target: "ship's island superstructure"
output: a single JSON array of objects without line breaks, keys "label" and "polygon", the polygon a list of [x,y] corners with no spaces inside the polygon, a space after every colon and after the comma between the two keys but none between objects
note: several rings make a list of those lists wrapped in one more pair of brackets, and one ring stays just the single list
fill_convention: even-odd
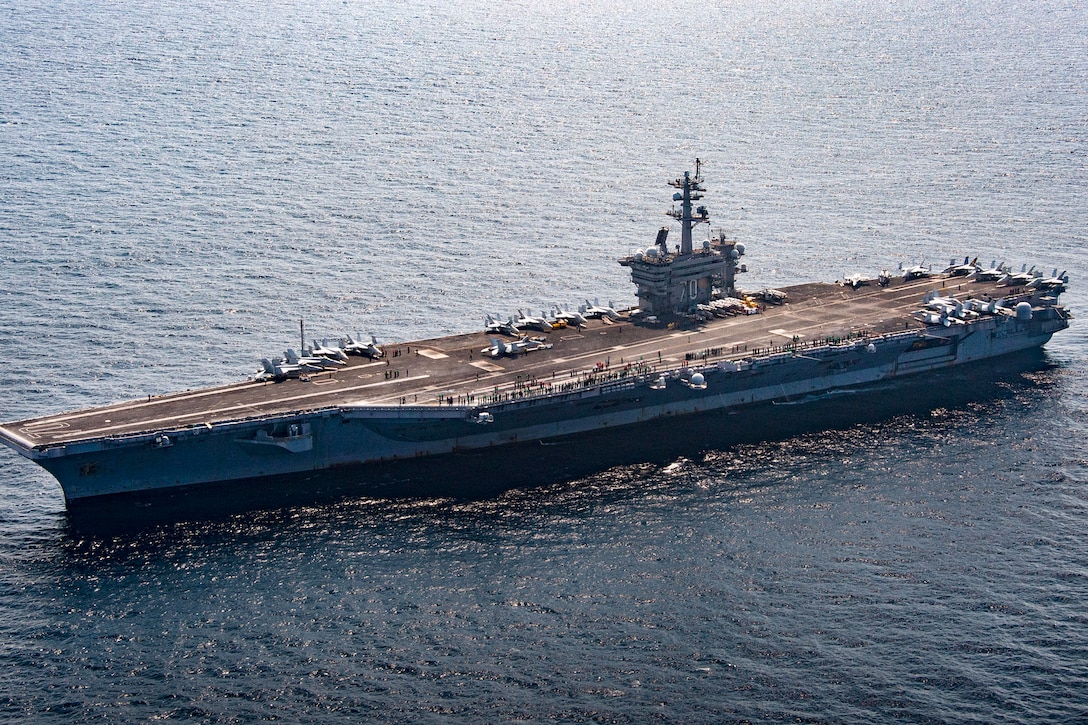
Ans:
[{"label": "ship's island superstructure", "polygon": [[702,185],[700,163],[697,158],[695,174],[686,171],[683,177],[669,183],[678,190],[672,199],[681,205],[667,213],[681,222],[681,243],[672,254],[667,247],[669,227],[661,227],[653,246],[620,260],[620,264],[630,267],[633,281],[637,286],[640,313],[651,322],[681,316],[713,301],[716,293],[719,297],[736,298],[735,276],[742,268],[737,261],[745,249],[743,245],[720,236],[716,241],[708,239],[696,250],[693,244],[693,231],[696,224],[709,222],[709,212],[705,206],[693,207],[705,191]]},{"label": "ship's island superstructure", "polygon": [[0,440],[50,471],[60,481],[68,506],[155,491],[222,486],[333,470],[350,473],[365,491],[371,467],[401,461],[441,460],[445,454],[556,440],[693,413],[726,412],[925,373],[1042,346],[1068,324],[1069,314],[1057,301],[1068,279],[966,261],[937,274],[920,268],[837,284],[803,284],[746,295],[735,287],[744,245],[723,238],[693,243],[694,228],[710,219],[706,207],[696,205],[704,191],[698,161],[695,170],[672,182],[680,208],[670,212],[681,223],[681,244],[669,251],[667,228],[659,231],[654,245],[618,261],[630,269],[640,306],[623,312],[588,303],[579,313],[557,313],[552,321],[523,317],[520,327],[535,326],[540,334],[524,335],[515,323],[490,323],[487,331],[380,347],[352,340],[273,363],[268,360],[251,381],[8,423],[0,426]]}]

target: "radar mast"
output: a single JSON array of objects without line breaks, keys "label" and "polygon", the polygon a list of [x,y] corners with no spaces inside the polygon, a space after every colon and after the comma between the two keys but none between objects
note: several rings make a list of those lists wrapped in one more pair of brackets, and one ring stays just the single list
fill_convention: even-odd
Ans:
[{"label": "radar mast", "polygon": [[693,252],[692,234],[695,223],[709,223],[708,209],[704,206],[695,207],[693,216],[693,202],[701,200],[706,189],[702,186],[701,167],[701,160],[696,157],[694,177],[690,172],[685,172],[683,177],[670,181],[669,185],[682,190],[674,194],[673,200],[681,202],[680,210],[673,209],[666,213],[681,222],[681,255],[689,255]]}]

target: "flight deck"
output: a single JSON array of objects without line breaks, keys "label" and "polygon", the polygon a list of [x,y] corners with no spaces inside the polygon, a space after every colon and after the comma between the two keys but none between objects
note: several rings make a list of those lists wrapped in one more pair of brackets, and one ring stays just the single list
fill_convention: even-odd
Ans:
[{"label": "flight deck", "polygon": [[742,360],[787,347],[797,350],[832,339],[866,337],[927,327],[912,315],[922,306],[923,295],[931,290],[960,299],[1015,299],[1023,289],[944,275],[916,279],[893,277],[885,287],[873,282],[862,286],[815,283],[782,288],[788,297],[784,304],[766,304],[758,313],[713,319],[681,329],[634,324],[628,319],[593,319],[584,324],[538,334],[552,347],[511,356],[489,354],[492,336],[480,332],[385,346],[383,359],[351,358],[344,366],[281,381],[248,381],[225,386],[141,399],[1,425],[0,434],[28,448],[43,448],[82,440],[139,434],[347,406],[472,406],[502,397],[542,393],[635,366],[648,371],[678,369],[690,361]]}]

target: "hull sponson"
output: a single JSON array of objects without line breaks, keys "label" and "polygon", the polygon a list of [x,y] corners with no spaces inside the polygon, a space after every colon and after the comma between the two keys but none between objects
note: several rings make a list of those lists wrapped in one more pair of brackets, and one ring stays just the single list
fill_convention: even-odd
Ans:
[{"label": "hull sponson", "polygon": [[[547,441],[585,432],[646,423],[670,416],[743,409],[748,406],[871,384],[1009,354],[1044,345],[1054,332],[1068,326],[1063,317],[1041,315],[1029,321],[1004,316],[986,317],[961,325],[873,337],[861,341],[708,364],[693,363],[667,372],[664,387],[654,384],[660,374],[623,376],[559,393],[534,395],[473,405],[425,406],[344,405],[143,434],[99,438],[37,448],[7,436],[5,441],[45,467],[60,481],[68,502],[122,494],[291,475],[504,446],[538,440]],[[705,389],[690,382],[694,372],[704,376]]]}]

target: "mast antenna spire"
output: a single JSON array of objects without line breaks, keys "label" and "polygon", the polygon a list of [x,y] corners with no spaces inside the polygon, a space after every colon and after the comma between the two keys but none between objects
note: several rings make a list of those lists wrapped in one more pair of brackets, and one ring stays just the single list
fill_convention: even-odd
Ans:
[{"label": "mast antenna spire", "polygon": [[673,197],[674,201],[681,201],[681,208],[667,213],[681,222],[681,255],[690,255],[693,251],[692,236],[693,226],[698,223],[709,223],[709,214],[705,206],[694,207],[693,203],[701,199],[705,190],[701,183],[701,160],[696,157],[694,177],[690,172],[685,172],[683,177],[668,183],[679,190]]}]

